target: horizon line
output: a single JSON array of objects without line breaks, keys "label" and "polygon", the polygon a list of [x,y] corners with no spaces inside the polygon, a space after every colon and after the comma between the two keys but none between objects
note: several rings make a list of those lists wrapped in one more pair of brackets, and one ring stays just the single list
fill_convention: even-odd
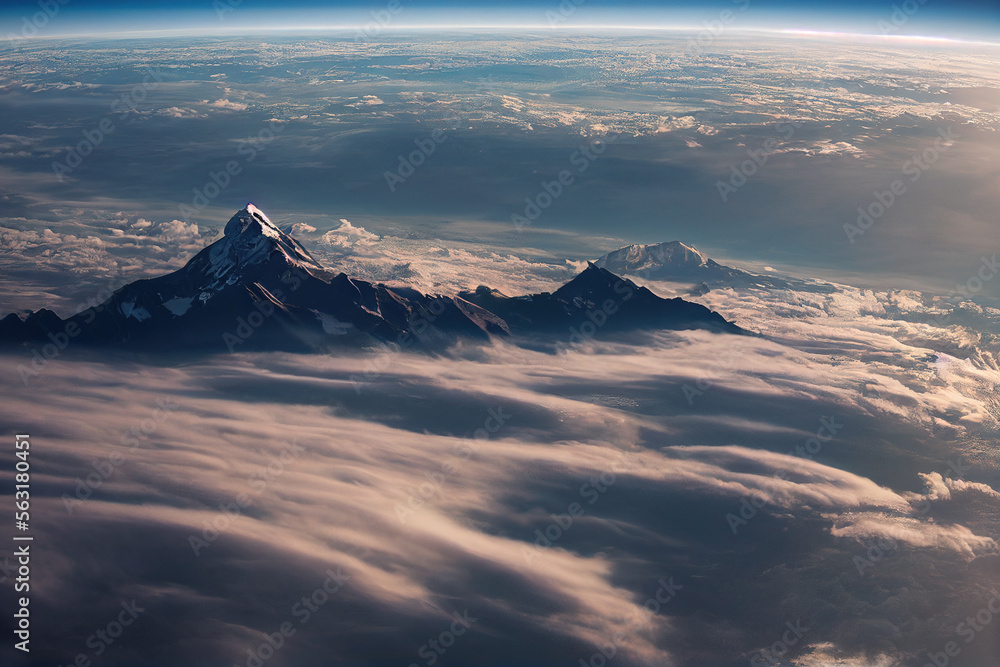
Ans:
[{"label": "horizon line", "polygon": [[[368,26],[364,24],[335,25],[317,26],[217,26],[209,29],[193,28],[174,28],[76,32],[51,35],[19,36],[14,33],[7,34],[5,48],[14,48],[9,44],[51,40],[86,38],[115,39],[193,36],[205,37],[220,36],[232,37],[234,33],[243,33],[248,36],[272,33],[365,32]],[[592,32],[597,33],[632,32],[642,33],[661,32],[701,32],[707,29],[703,26],[678,25],[672,26],[585,24],[563,25],[533,24],[412,24],[383,26],[373,35],[365,35],[368,40],[375,41],[377,37],[394,33],[468,31]],[[1000,47],[999,42],[930,35],[870,33],[794,28],[727,27],[722,34],[711,36],[714,41],[735,33],[757,33],[782,36],[806,36],[844,38],[879,39],[887,41],[959,44]]]}]

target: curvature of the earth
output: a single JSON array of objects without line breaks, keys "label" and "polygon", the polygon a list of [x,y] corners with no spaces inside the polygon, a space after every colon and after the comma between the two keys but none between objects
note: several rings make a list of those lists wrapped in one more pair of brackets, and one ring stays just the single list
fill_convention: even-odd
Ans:
[{"label": "curvature of the earth", "polygon": [[[556,356],[496,343],[434,359],[383,349],[342,356],[240,355],[150,370],[143,360],[63,356],[21,382],[32,351],[0,358],[11,385],[0,406],[0,423],[42,435],[37,526],[43,533],[36,598],[50,664],[70,664],[96,626],[87,606],[109,613],[133,598],[150,611],[103,660],[109,665],[251,665],[255,652],[339,564],[353,577],[267,665],[431,664],[427,646],[463,614],[477,619],[440,664],[608,665],[922,667],[956,643],[959,665],[989,666],[1000,652],[1000,623],[967,622],[990,604],[1000,578],[997,444],[1000,419],[997,186],[1000,181],[1000,47],[990,44],[732,32],[695,44],[689,31],[646,34],[433,34],[427,31],[356,40],[354,35],[15,41],[0,51],[0,314],[45,306],[64,317],[101,302],[125,283],[175,270],[221,233],[228,216],[253,199],[325,266],[370,280],[446,294],[487,286],[512,296],[553,290],[592,260],[624,246],[679,240],[721,264],[692,299],[765,336],[735,343],[697,334],[656,334],[646,347],[585,341]],[[656,268],[664,253],[630,265],[627,250],[619,269],[665,297],[691,289],[686,273]],[[78,483],[122,451],[126,462],[81,501]],[[231,523],[222,507],[244,492],[254,495]],[[566,530],[572,502],[585,510]],[[657,613],[634,622],[650,599]],[[265,473],[281,452],[281,474]]]}]

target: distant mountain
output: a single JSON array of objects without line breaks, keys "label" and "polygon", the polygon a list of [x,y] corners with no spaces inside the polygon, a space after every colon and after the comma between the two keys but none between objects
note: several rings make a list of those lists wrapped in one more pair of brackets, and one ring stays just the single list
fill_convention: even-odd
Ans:
[{"label": "distant mountain", "polygon": [[611,252],[593,261],[596,266],[618,274],[642,275],[651,279],[666,280],[702,281],[707,279],[720,280],[749,277],[748,273],[721,265],[694,248],[677,241],[656,244],[642,245],[630,245]]},{"label": "distant mountain", "polygon": [[703,294],[714,287],[757,287],[769,289],[794,289],[810,291],[832,291],[831,286],[789,278],[755,274],[719,264],[696,249],[678,241],[672,241],[656,244],[630,245],[608,253],[593,261],[596,266],[620,275],[631,275],[644,279],[697,284],[689,293],[693,295]]},{"label": "distant mountain", "polygon": [[459,297],[497,315],[506,322],[511,333],[517,335],[570,332],[586,338],[595,335],[598,331],[607,333],[659,329],[706,329],[719,332],[742,333],[741,329],[703,306],[679,298],[662,299],[649,290],[589,262],[588,268],[554,292],[512,298],[482,285],[473,292],[461,292]]},{"label": "distant mountain", "polygon": [[223,237],[200,251],[180,270],[160,277],[136,281],[119,289],[105,303],[64,320],[44,308],[23,319],[12,313],[0,321],[0,341],[9,343],[44,341],[63,348],[70,339],[90,344],[145,349],[228,351],[259,350],[316,350],[341,345],[365,345],[377,342],[427,346],[449,345],[460,339],[488,340],[492,336],[592,337],[599,333],[651,329],[695,329],[739,333],[743,330],[703,306],[678,299],[662,299],[648,290],[594,265],[554,292],[512,298],[485,287],[455,296],[425,295],[414,289],[374,284],[323,268],[297,241],[274,226],[264,213],[250,203],[227,223]]}]

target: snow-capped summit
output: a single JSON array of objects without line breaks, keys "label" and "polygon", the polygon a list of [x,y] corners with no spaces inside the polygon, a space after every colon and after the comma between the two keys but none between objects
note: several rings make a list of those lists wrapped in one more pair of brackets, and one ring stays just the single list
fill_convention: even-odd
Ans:
[{"label": "snow-capped summit", "polygon": [[671,241],[666,243],[627,246],[611,252],[593,261],[594,265],[622,276],[632,276],[640,280],[655,280],[696,285],[686,293],[692,296],[700,296],[716,287],[778,289],[788,289],[793,288],[805,291],[828,292],[833,289],[827,284],[815,281],[804,281],[786,276],[760,275],[720,264],[693,247],[678,241]]},{"label": "snow-capped summit", "polygon": [[269,220],[265,214],[252,203],[248,203],[245,208],[237,212],[226,225],[224,232],[225,236],[230,236],[249,232],[253,234],[262,234],[276,239],[282,232]]},{"label": "snow-capped summit", "polygon": [[297,286],[308,280],[319,280],[330,275],[296,240],[280,231],[254,204],[248,204],[228,221],[223,236],[199,252],[181,268],[167,275],[134,282],[116,291],[101,308],[110,316],[89,328],[95,332],[101,329],[100,336],[125,334],[126,338],[149,337],[171,337],[177,335],[176,327],[187,327],[198,331],[198,337],[219,338],[218,329],[232,313],[250,312],[254,305],[263,301],[278,302],[290,293],[290,286]]},{"label": "snow-capped summit", "polygon": [[650,278],[664,277],[693,278],[699,273],[707,271],[716,272],[727,269],[694,248],[677,240],[658,244],[630,245],[606,254],[594,262],[597,266],[619,274],[624,273],[639,275],[647,273]]},{"label": "snow-capped summit", "polygon": [[288,265],[323,270],[321,265],[295,240],[278,229],[261,210],[249,202],[246,207],[235,214],[226,225],[223,238],[208,247],[207,268],[218,279],[232,285],[239,277],[237,270],[249,265],[260,264],[270,259],[277,253]]}]

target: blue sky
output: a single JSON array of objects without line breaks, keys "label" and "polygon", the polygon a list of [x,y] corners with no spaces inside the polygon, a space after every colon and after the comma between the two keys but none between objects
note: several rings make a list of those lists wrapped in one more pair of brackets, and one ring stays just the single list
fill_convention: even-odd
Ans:
[{"label": "blue sky", "polygon": [[936,36],[994,41],[1000,33],[1000,6],[997,2],[965,0],[959,2],[859,0],[817,8],[816,3],[781,0],[724,0],[716,2],[612,2],[605,0],[553,0],[477,3],[437,0],[426,2],[419,0],[376,0],[341,2],[306,0],[278,3],[265,0],[204,0],[133,2],[122,0],[15,0],[0,10],[1,34],[16,32],[40,12],[51,14],[47,21],[36,21],[39,37],[86,33],[112,33],[153,30],[190,30],[207,33],[248,29],[350,27],[361,25],[394,5],[393,29],[432,25],[514,25],[547,27],[553,14],[559,16],[558,27],[588,26],[698,27],[715,20],[726,10],[742,14],[741,27],[759,29],[798,29],[879,34],[881,25],[892,25],[892,34]]}]

